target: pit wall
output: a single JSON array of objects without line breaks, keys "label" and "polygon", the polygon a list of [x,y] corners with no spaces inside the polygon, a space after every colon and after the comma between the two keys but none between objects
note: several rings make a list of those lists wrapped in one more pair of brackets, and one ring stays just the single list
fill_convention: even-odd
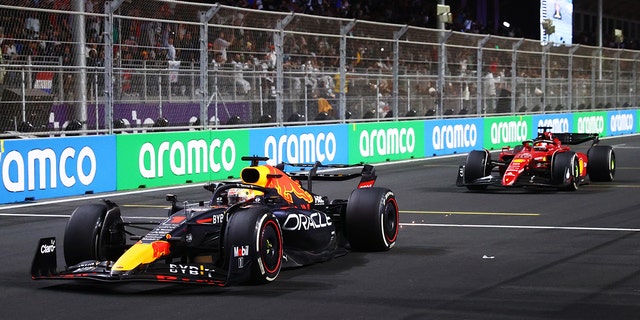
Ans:
[{"label": "pit wall", "polygon": [[598,133],[603,137],[638,133],[640,109],[626,110],[475,118],[465,118],[282,127],[199,131],[125,134],[118,135],[47,138],[16,140],[0,140],[0,167],[2,178],[0,189],[0,204],[12,203],[95,193],[167,186],[237,178],[241,169],[249,164],[240,158],[248,154],[270,157],[269,164],[284,162],[337,164],[376,163],[463,153],[482,148],[497,149],[507,145],[512,146],[535,137],[539,126],[550,126],[554,132]]}]

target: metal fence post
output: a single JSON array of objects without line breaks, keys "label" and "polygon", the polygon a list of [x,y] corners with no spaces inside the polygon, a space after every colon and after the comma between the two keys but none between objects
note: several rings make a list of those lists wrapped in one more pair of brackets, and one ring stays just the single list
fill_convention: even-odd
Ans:
[{"label": "metal fence post", "polygon": [[393,104],[392,109],[394,118],[397,119],[399,115],[399,110],[398,106],[399,100],[399,65],[399,53],[400,47],[399,42],[401,37],[405,34],[409,27],[405,25],[400,30],[393,32],[394,41],[393,46],[393,66],[392,71],[393,75]]},{"label": "metal fence post", "polygon": [[[591,93],[590,91],[591,96],[590,98],[591,102],[591,106],[590,110],[596,108],[596,99],[595,95],[597,87],[596,86],[596,68],[599,68],[602,59],[601,54],[603,49],[599,48],[595,50],[594,51],[594,55],[592,58],[591,82]],[[601,73],[598,78],[601,79]]]},{"label": "metal fence post", "polygon": [[622,51],[617,51],[614,55],[615,60],[614,77],[613,76],[614,93],[615,101],[614,101],[616,108],[620,103],[620,99],[619,101],[620,95],[619,89],[620,81],[619,77],[620,73],[620,57],[622,53]]},{"label": "metal fence post", "polygon": [[[208,76],[208,27],[208,23],[214,15],[218,12],[219,8],[218,4],[215,4],[214,6],[205,12],[200,12],[200,18],[199,16],[200,26],[199,37],[200,55],[199,59],[200,63],[200,101],[199,99],[200,107],[200,120],[202,128],[206,128],[209,124],[208,109],[209,105]],[[216,119],[217,124],[218,119]]]},{"label": "metal fence post", "polygon": [[568,110],[571,111],[573,110],[573,105],[574,89],[573,91],[574,83],[573,75],[574,71],[574,55],[576,51],[580,48],[580,45],[576,45],[576,46],[571,48],[569,52],[568,69],[568,100],[567,102]]},{"label": "metal fence post", "polygon": [[437,113],[441,119],[444,115],[444,106],[443,102],[445,82],[445,76],[447,60],[447,51],[445,43],[449,38],[452,34],[452,30],[445,34],[444,31],[439,31],[441,36],[439,45],[438,66],[437,94],[438,104],[438,108]]},{"label": "metal fence post", "polygon": [[548,99],[547,95],[548,91],[547,84],[547,79],[548,57],[549,51],[552,45],[551,43],[550,43],[543,47],[543,53],[541,59],[541,79],[542,101],[542,110],[544,111],[546,108]]},{"label": "metal fence post", "polygon": [[108,134],[113,134],[113,97],[114,99],[113,90],[113,25],[114,19],[113,14],[117,8],[121,5],[124,0],[116,0],[105,2],[105,12],[107,15],[105,22],[104,42],[105,46],[104,55],[105,55],[104,64],[105,71],[104,72],[105,98],[105,127],[107,130]]},{"label": "metal fence post", "polygon": [[[340,81],[339,104],[339,118],[344,124],[346,116],[346,91],[347,87],[346,70],[346,53],[347,35],[353,29],[357,22],[355,19],[345,26],[341,26],[341,33],[339,54],[340,56]],[[306,93],[306,84],[305,86],[305,95]]]},{"label": "metal fence post", "polygon": [[516,113],[516,109],[517,79],[517,60],[518,50],[524,41],[524,39],[520,39],[520,40],[512,44],[512,51],[511,70],[510,75],[511,73],[511,113],[514,114]]},{"label": "metal fence post", "polygon": [[483,76],[483,68],[484,70],[483,61],[483,55],[484,51],[483,49],[485,45],[489,40],[491,36],[487,36],[482,39],[478,41],[477,50],[477,68],[476,79],[476,100],[477,114],[482,115],[486,113],[486,110],[483,105],[484,100]]},{"label": "metal fence post", "polygon": [[[276,26],[277,30],[274,34],[274,42],[276,58],[276,122],[280,124],[284,123],[284,84],[283,80],[284,76],[283,65],[283,56],[284,30],[291,21],[295,13],[292,12],[291,14],[278,21]],[[306,116],[304,121],[307,121]]]},{"label": "metal fence post", "polygon": [[[75,60],[73,64],[80,71],[73,77],[77,77],[78,81],[75,81],[74,90],[76,99],[75,108],[75,117],[82,125],[82,130],[87,130],[87,90],[86,53],[86,41],[85,18],[84,14],[77,14],[73,20],[73,40],[75,43]],[[81,0],[73,0],[73,10],[84,13],[85,9],[85,1]]]},{"label": "metal fence post", "polygon": [[638,87],[639,89],[638,82],[638,64],[639,66],[638,60],[640,56],[640,52],[634,55],[633,60],[634,58],[632,74],[633,82],[633,95],[631,100],[633,106],[637,106],[638,104]]}]

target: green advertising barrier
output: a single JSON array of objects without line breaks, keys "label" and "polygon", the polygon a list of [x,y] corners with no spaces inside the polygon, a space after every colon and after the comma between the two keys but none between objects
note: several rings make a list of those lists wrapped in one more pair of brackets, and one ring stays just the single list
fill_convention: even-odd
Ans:
[{"label": "green advertising barrier", "polygon": [[577,133],[598,133],[602,137],[607,135],[607,123],[608,125],[607,112],[605,111],[598,111],[596,112],[579,112],[573,114],[574,120],[574,128]]},{"label": "green advertising barrier", "polygon": [[373,163],[425,157],[424,126],[424,121],[396,121],[392,122],[360,123],[349,124],[349,146],[348,151],[350,163]]},{"label": "green advertising barrier", "polygon": [[533,125],[532,116],[529,115],[525,116],[514,116],[494,117],[484,118],[484,135],[483,139],[484,143],[483,147],[490,150],[499,149],[505,146],[514,146],[522,143],[523,140],[531,139],[537,130]]},{"label": "green advertising barrier", "polygon": [[237,177],[240,171],[247,164],[239,158],[249,153],[249,130],[218,130],[216,131],[198,131],[120,135],[116,136],[117,182],[116,186],[117,190],[124,190],[143,187],[153,187],[173,185],[195,182],[202,182]]}]

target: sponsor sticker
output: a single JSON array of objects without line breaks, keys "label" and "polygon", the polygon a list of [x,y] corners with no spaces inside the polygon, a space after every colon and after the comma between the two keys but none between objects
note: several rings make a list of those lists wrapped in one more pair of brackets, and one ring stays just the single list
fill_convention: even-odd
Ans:
[{"label": "sponsor sticker", "polygon": [[243,246],[235,246],[233,247],[234,257],[241,257],[248,256],[249,252],[249,246],[247,245]]}]

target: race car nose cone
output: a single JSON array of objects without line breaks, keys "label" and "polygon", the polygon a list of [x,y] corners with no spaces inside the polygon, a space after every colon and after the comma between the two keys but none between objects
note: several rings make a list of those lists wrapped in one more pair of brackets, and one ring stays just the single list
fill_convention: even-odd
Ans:
[{"label": "race car nose cone", "polygon": [[133,269],[142,264],[148,264],[165,255],[169,254],[169,243],[165,241],[155,241],[151,243],[141,243],[139,242],[135,244],[130,248],[116,261],[111,270],[111,275],[116,275],[124,273]]},{"label": "race car nose cone", "polygon": [[514,173],[510,172],[506,172],[503,177],[502,184],[505,186],[511,186],[515,181],[516,176]]}]

